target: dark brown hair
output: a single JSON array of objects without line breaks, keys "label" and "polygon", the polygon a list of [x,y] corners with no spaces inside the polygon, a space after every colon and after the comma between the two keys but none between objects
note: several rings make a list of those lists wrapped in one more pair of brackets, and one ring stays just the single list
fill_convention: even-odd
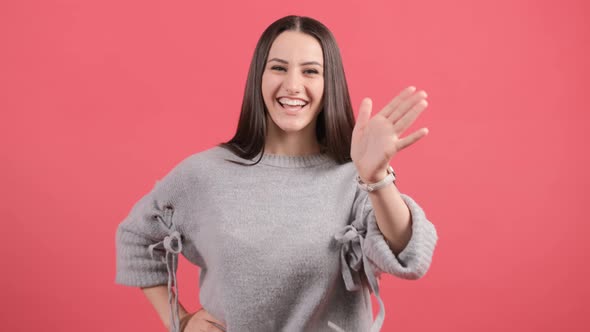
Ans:
[{"label": "dark brown hair", "polygon": [[[286,16],[272,23],[263,33],[257,43],[248,73],[237,131],[232,139],[218,145],[231,151],[242,158],[251,160],[261,152],[260,159],[264,152],[267,120],[266,115],[267,110],[263,99],[261,88],[263,74],[266,64],[269,51],[274,40],[284,31],[298,31],[312,36],[318,40],[322,48],[324,64],[324,86],[322,108],[318,115],[316,127],[316,135],[322,153],[326,153],[333,159],[341,164],[351,161],[350,154],[351,139],[355,121],[344,71],[340,52],[334,37],[327,27],[317,20],[302,16]],[[236,161],[232,162],[250,166],[256,165],[261,159],[252,164],[247,164]]]}]

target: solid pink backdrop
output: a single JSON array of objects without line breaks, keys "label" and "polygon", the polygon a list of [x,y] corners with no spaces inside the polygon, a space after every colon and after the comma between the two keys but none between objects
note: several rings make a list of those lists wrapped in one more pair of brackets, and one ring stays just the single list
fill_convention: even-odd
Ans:
[{"label": "solid pink backdrop", "polygon": [[[362,97],[373,97],[375,114],[405,86],[414,85],[429,92],[429,107],[409,131],[428,126],[430,134],[392,159],[401,190],[418,200],[436,227],[440,238],[430,270],[423,279],[412,282],[385,275],[381,283],[387,314],[383,331],[587,331],[589,319],[588,215],[582,210],[589,205],[588,109],[590,8],[585,1],[419,1],[289,2],[170,1],[16,1],[0,3],[0,62],[1,214],[5,224],[0,245],[3,259],[0,315],[4,331],[165,331],[157,315],[138,289],[115,285],[115,230],[133,204],[182,159],[230,138],[236,127],[247,71],[256,42],[265,27],[283,15],[296,14],[317,18],[331,29],[339,41],[356,115]],[[182,259],[179,272],[180,299],[191,311],[198,308],[198,269]]]}]

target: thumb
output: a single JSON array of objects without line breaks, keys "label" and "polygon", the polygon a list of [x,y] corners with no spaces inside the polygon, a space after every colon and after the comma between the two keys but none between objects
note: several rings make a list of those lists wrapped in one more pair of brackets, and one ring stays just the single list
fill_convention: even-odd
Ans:
[{"label": "thumb", "polygon": [[369,121],[372,110],[372,100],[369,98],[364,98],[361,103],[358,115],[357,114],[356,126],[359,126],[359,128],[364,128],[368,122]]}]

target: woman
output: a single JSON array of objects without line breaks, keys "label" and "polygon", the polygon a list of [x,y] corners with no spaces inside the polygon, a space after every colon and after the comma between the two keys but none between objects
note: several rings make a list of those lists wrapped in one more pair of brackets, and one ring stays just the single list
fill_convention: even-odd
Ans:
[{"label": "woman", "polygon": [[[339,51],[331,32],[318,21],[306,17],[288,16],[273,23],[262,34],[251,63],[237,131],[232,140],[185,158],[136,203],[117,231],[117,283],[141,288],[171,331],[379,331],[385,314],[376,279],[384,272],[406,279],[418,279],[428,271],[437,239],[436,229],[415,201],[397,190],[394,183],[395,176],[389,162],[392,157],[427,134],[425,127],[401,139],[401,134],[427,106],[425,92],[408,87],[370,120],[371,100],[363,100],[355,123]],[[178,301],[175,271],[179,252],[200,268],[200,310],[189,314]],[[376,294],[381,311],[373,323],[370,292]]]}]

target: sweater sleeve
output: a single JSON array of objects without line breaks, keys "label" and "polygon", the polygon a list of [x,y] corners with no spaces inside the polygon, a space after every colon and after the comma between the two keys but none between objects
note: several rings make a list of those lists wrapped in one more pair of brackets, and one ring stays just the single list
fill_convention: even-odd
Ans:
[{"label": "sweater sleeve", "polygon": [[385,272],[406,279],[417,279],[423,276],[429,268],[436,243],[438,238],[434,225],[427,219],[423,211],[414,200],[405,194],[401,194],[404,201],[409,208],[412,220],[412,236],[406,247],[396,256],[391,250],[378,226],[368,193],[355,186],[356,190],[351,213],[352,221],[333,236],[341,245],[340,253],[342,276],[347,290],[356,291],[360,289],[363,281],[367,282],[370,290],[376,297],[379,304],[379,312],[370,328],[371,332],[380,330],[384,321],[385,315],[384,304],[380,296],[378,278]]},{"label": "sweater sleeve", "polygon": [[366,232],[363,250],[377,278],[384,272],[405,279],[418,279],[424,276],[430,267],[434,251],[438,238],[435,226],[428,220],[422,208],[408,195],[401,193],[402,198],[408,207],[411,215],[411,221],[412,235],[406,247],[397,255],[393,253],[386,242],[383,234],[378,226],[371,200],[366,192],[362,191],[355,203],[355,211],[356,219],[362,221]]},{"label": "sweater sleeve", "polygon": [[182,172],[182,167],[177,166],[161,180],[156,182],[152,189],[135,203],[128,214],[118,226],[116,233],[116,275],[115,282],[122,285],[140,287],[147,287],[168,284],[170,273],[174,273],[177,268],[177,259],[173,259],[182,249],[181,238],[175,227],[179,215],[176,207],[184,192]]}]

